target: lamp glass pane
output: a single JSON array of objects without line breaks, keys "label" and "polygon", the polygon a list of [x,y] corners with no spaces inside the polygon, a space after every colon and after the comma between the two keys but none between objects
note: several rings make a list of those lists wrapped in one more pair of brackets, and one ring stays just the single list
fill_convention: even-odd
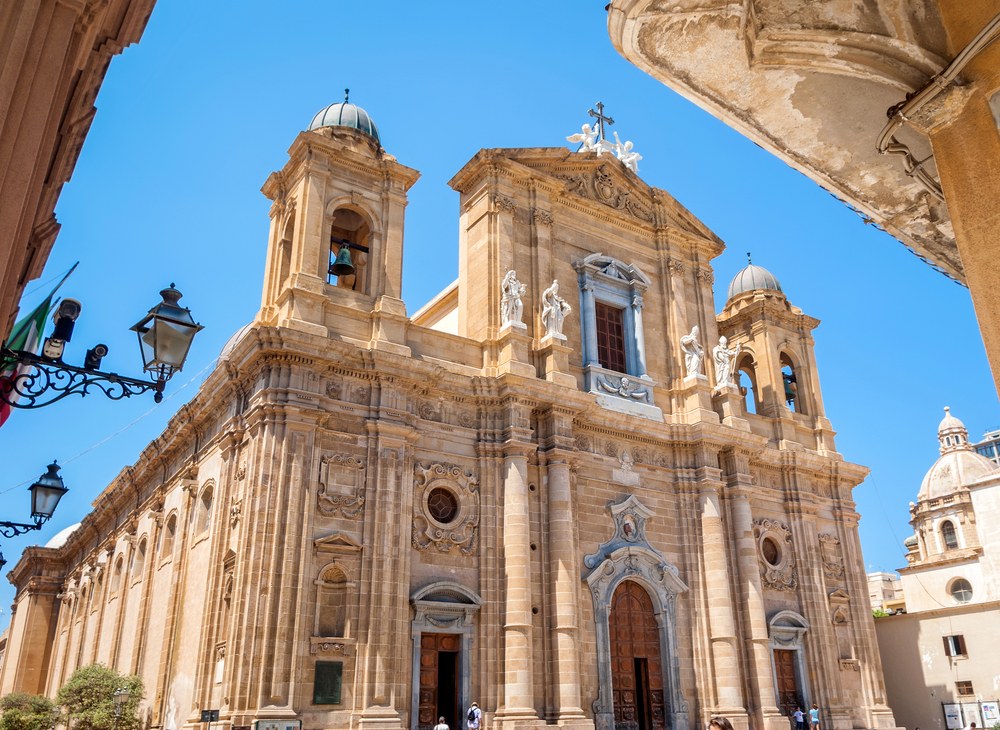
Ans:
[{"label": "lamp glass pane", "polygon": [[154,338],[156,354],[155,359],[158,364],[169,366],[176,369],[181,368],[188,352],[194,332],[192,327],[158,319],[154,324],[150,333]]},{"label": "lamp glass pane", "polygon": [[36,483],[30,488],[32,493],[32,514],[47,517],[51,517],[65,490],[44,486]]}]

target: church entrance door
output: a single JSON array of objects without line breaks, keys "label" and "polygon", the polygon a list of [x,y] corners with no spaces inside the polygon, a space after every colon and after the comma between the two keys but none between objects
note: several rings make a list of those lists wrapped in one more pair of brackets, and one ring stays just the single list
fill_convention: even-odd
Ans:
[{"label": "church entrance door", "polygon": [[616,730],[658,730],[665,727],[664,697],[659,628],[650,596],[637,582],[625,580],[614,591],[609,621],[614,719]]},{"label": "church entrance door", "polygon": [[451,728],[462,728],[460,713],[459,700],[460,683],[459,679],[460,667],[459,658],[461,639],[459,635],[445,634],[422,633],[420,639],[419,729],[429,730],[437,724],[438,717],[443,716]]},{"label": "church entrance door", "polygon": [[796,677],[795,656],[795,650],[775,649],[773,653],[778,695],[778,708],[787,716],[791,716],[800,704],[799,691]]}]

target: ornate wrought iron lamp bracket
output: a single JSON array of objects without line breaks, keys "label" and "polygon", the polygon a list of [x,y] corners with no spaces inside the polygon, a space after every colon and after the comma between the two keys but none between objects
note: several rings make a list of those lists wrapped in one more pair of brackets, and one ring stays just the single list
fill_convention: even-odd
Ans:
[{"label": "ornate wrought iron lamp bracket", "polygon": [[[10,350],[4,347],[0,351],[0,362],[17,362],[24,370],[0,381],[0,400],[15,408],[34,409],[49,405],[71,395],[77,394],[84,396],[96,390],[113,400],[119,400],[153,390],[155,403],[162,402],[162,393],[166,380],[162,378],[152,381],[141,380],[110,373],[69,365],[61,361],[52,361],[29,352]],[[1,530],[0,534],[11,537]]]}]

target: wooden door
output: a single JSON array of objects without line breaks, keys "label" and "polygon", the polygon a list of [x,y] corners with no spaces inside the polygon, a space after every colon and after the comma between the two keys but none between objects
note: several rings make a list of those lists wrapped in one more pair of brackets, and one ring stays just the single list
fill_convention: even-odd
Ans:
[{"label": "wooden door", "polygon": [[609,625],[612,672],[612,696],[616,730],[659,730],[665,727],[665,717],[662,663],[660,653],[660,635],[649,594],[638,584],[632,581],[624,581],[616,590],[613,597]]},{"label": "wooden door", "polygon": [[779,709],[787,716],[791,716],[800,704],[795,665],[795,650],[789,650],[775,649],[773,653],[777,683],[778,701]]},{"label": "wooden door", "polygon": [[418,730],[431,730],[437,723],[438,717],[444,716],[449,726],[453,728],[465,727],[461,722],[459,703],[459,661],[460,639],[459,635],[426,633],[421,635],[418,722]]}]

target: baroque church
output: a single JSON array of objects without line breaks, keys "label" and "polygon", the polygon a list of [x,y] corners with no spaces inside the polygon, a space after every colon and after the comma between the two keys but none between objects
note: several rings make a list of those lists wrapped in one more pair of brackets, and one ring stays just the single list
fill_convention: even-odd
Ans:
[{"label": "baroque church", "polygon": [[401,301],[404,210],[417,174],[383,148],[375,125],[364,110],[346,101],[323,109],[293,141],[286,166],[268,177],[262,191],[273,202],[261,307],[254,321],[232,336],[202,388],[152,444],[102,492],[81,524],[44,547],[28,549],[9,575],[17,589],[0,690],[54,694],[76,668],[97,661],[143,677],[145,725],[166,730],[201,728],[202,710],[217,710],[219,730],[428,729],[443,715],[452,728],[464,727],[465,709],[476,700],[488,728],[694,729],[712,715],[728,715],[737,729],[786,730],[794,707],[818,703],[826,730],[892,727],[870,610],[852,492],[868,471],[842,459],[824,411],[811,333],[820,323],[791,304],[774,275],[751,263],[733,278],[723,312],[714,312],[712,262],[724,243],[665,191],[651,187],[606,149],[481,149],[449,182],[460,195],[459,279],[412,316]]},{"label": "baroque church", "polygon": [[1000,511],[1000,468],[971,446],[965,424],[947,409],[937,429],[940,455],[927,471],[909,512],[914,533],[904,540],[907,565],[899,570],[906,610],[876,619],[876,632],[885,667],[888,700],[902,726],[958,730],[974,723],[979,727],[993,727],[1000,723],[1000,701],[995,680],[1000,671],[995,649],[997,627],[1000,623],[1000,536],[994,528]]}]

